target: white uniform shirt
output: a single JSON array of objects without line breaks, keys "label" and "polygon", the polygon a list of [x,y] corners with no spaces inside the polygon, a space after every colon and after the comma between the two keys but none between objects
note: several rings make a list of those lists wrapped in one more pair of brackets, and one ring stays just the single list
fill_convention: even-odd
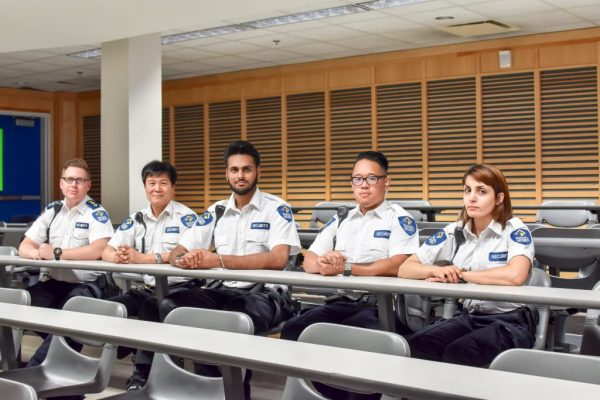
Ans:
[{"label": "white uniform shirt", "polygon": [[[492,220],[488,227],[477,236],[472,233],[470,221],[464,229],[465,242],[461,245],[452,262],[452,257],[456,247],[454,232],[457,222],[450,224],[426,240],[417,253],[421,263],[428,265],[447,262],[461,268],[473,271],[482,270],[507,265],[512,258],[519,255],[526,256],[532,263],[534,256],[534,247],[531,235],[526,225],[519,218],[513,218],[506,222],[506,226],[503,230],[501,224]],[[466,299],[463,306],[467,312],[476,311],[491,314],[508,312],[524,305],[516,303],[485,301],[473,299]]]},{"label": "white uniform shirt", "polygon": [[[113,228],[107,211],[87,195],[80,203],[71,209],[67,208],[65,201],[58,201],[49,204],[43,212],[26,232],[25,235],[39,245],[45,242],[47,238],[47,229],[50,224],[49,244],[53,247],[59,247],[63,249],[69,249],[81,247],[88,245],[96,240],[113,237]],[[55,279],[75,283],[79,282],[94,281],[101,272],[85,270],[50,268],[50,276]],[[61,207],[54,219],[54,207],[55,203]]]},{"label": "white uniform shirt", "polygon": [[[121,245],[127,245],[135,248],[137,251],[142,252],[142,238],[144,238],[145,246],[144,253],[158,253],[169,252],[175,248],[184,232],[190,229],[196,223],[197,217],[195,213],[188,207],[175,201],[171,201],[159,216],[158,219],[153,215],[150,204],[141,211],[146,227],[145,231],[143,225],[135,221],[135,213],[125,220],[115,232],[113,238],[109,241],[108,245],[116,249]],[[154,276],[143,274],[144,283],[150,286],[155,286],[155,280]],[[180,282],[188,280],[187,278],[177,277],[168,277],[169,284]]]},{"label": "white uniform shirt", "polygon": [[[278,197],[261,191],[257,188],[250,202],[240,210],[236,208],[233,194],[226,200],[215,203],[204,213],[199,218],[194,228],[186,232],[179,243],[188,250],[199,249],[210,249],[213,242],[218,254],[225,255],[247,255],[271,251],[276,245],[290,245],[290,255],[298,254],[300,250],[300,243],[290,206]],[[250,287],[254,283],[234,281],[224,281],[225,286],[239,288]],[[225,205],[225,211],[215,227],[216,214],[215,209],[217,205]]]},{"label": "white uniform shirt", "polygon": [[340,227],[338,216],[332,217],[323,227],[308,250],[320,256],[334,249],[334,238],[336,238],[335,249],[343,254],[350,263],[369,263],[401,254],[409,255],[415,253],[419,246],[418,231],[415,221],[410,214],[398,205],[385,201],[374,209],[362,214],[358,206],[349,211],[348,215],[342,222]]}]

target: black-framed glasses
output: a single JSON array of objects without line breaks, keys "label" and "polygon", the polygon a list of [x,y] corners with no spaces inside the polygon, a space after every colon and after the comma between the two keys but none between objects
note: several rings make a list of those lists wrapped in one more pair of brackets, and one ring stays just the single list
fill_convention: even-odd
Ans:
[{"label": "black-framed glasses", "polygon": [[75,183],[78,185],[82,185],[88,181],[90,179],[84,178],[65,177],[60,178],[66,183],[70,185],[71,184]]},{"label": "black-framed glasses", "polygon": [[380,179],[385,178],[388,176],[386,175],[379,176],[373,175],[368,175],[367,177],[357,176],[352,176],[351,179],[352,185],[356,186],[360,186],[366,181],[368,185],[373,185],[377,184]]}]

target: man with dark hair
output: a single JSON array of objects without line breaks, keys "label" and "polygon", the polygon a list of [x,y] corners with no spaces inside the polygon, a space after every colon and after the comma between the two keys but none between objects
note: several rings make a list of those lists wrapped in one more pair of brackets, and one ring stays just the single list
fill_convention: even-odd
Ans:
[{"label": "man with dark hair", "polygon": [[[102,254],[103,261],[125,264],[158,264],[167,263],[171,252],[185,232],[193,226],[197,219],[196,214],[186,206],[173,200],[177,175],[175,167],[168,163],[154,160],[142,168],[142,180],[148,201],[148,206],[126,218],[117,230]],[[143,275],[145,286],[132,289],[126,293],[109,299],[123,304],[127,307],[128,316],[135,316],[148,321],[160,321],[158,310],[158,302],[155,295],[155,280],[153,276]],[[152,353],[138,350],[136,356],[136,368],[128,383],[128,389],[133,390],[140,389],[147,379]],[[199,281],[178,277],[168,277],[170,293],[199,285]],[[133,350],[126,347],[119,347],[119,356],[123,357]]]},{"label": "man with dark hair", "polygon": [[[418,233],[416,223],[409,213],[398,205],[387,202],[385,196],[390,184],[390,179],[387,175],[388,160],[381,152],[368,151],[357,154],[350,180],[357,206],[348,212],[347,216],[341,222],[339,216],[334,216],[325,224],[306,254],[303,267],[306,272],[329,276],[342,274],[346,276],[396,276],[399,267],[409,256],[419,249]],[[291,340],[297,340],[301,332],[310,325],[319,322],[327,322],[373,329],[380,329],[375,295],[365,294],[356,299],[349,296],[337,296],[325,305],[319,306],[289,320],[282,329],[281,338]],[[379,398],[379,394],[369,395],[349,392],[315,382],[315,387],[328,398],[343,399],[370,399]]]},{"label": "man with dark hair", "polygon": [[[108,214],[102,206],[90,198],[87,194],[91,187],[90,173],[87,163],[81,159],[74,159],[66,162],[61,174],[60,187],[65,199],[50,203],[27,231],[19,247],[19,255],[24,258],[53,260],[95,260],[100,258],[102,252],[113,233],[112,225]],[[110,295],[105,291],[107,282],[104,273],[86,270],[66,269],[50,269],[49,278],[28,288],[31,298],[31,304],[35,306],[60,309],[69,298],[76,296],[84,296],[102,298]],[[44,334],[45,341],[31,358],[29,366],[39,365],[45,358],[52,336]]]}]

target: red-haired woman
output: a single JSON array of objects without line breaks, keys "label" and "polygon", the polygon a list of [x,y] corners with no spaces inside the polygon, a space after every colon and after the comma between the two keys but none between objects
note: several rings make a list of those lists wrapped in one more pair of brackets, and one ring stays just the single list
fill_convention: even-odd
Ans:
[{"label": "red-haired woman", "polygon": [[[452,283],[465,282],[494,285],[521,285],[527,278],[532,264],[534,249],[530,232],[521,220],[512,216],[511,203],[506,180],[501,171],[491,165],[478,164],[469,168],[463,176],[463,197],[464,207],[458,221],[449,225],[430,237],[399,269],[398,277]],[[521,304],[468,299],[464,302],[463,309],[451,318],[439,321],[415,333],[409,340],[412,357],[475,366],[483,366],[490,363],[496,355],[509,348],[531,348],[534,342],[535,325],[530,310]]]}]

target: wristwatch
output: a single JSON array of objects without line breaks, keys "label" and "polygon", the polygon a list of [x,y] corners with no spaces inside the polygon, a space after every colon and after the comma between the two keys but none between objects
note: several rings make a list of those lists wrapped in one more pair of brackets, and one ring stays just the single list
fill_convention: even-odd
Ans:
[{"label": "wristwatch", "polygon": [[161,264],[163,263],[163,259],[160,253],[155,253],[155,258],[156,264]]},{"label": "wristwatch", "polygon": [[55,247],[53,251],[54,255],[54,259],[56,260],[60,260],[62,253],[62,248],[58,247]]},{"label": "wristwatch", "polygon": [[345,262],[344,267],[343,277],[344,276],[350,276],[352,273],[352,264],[349,262]]}]

